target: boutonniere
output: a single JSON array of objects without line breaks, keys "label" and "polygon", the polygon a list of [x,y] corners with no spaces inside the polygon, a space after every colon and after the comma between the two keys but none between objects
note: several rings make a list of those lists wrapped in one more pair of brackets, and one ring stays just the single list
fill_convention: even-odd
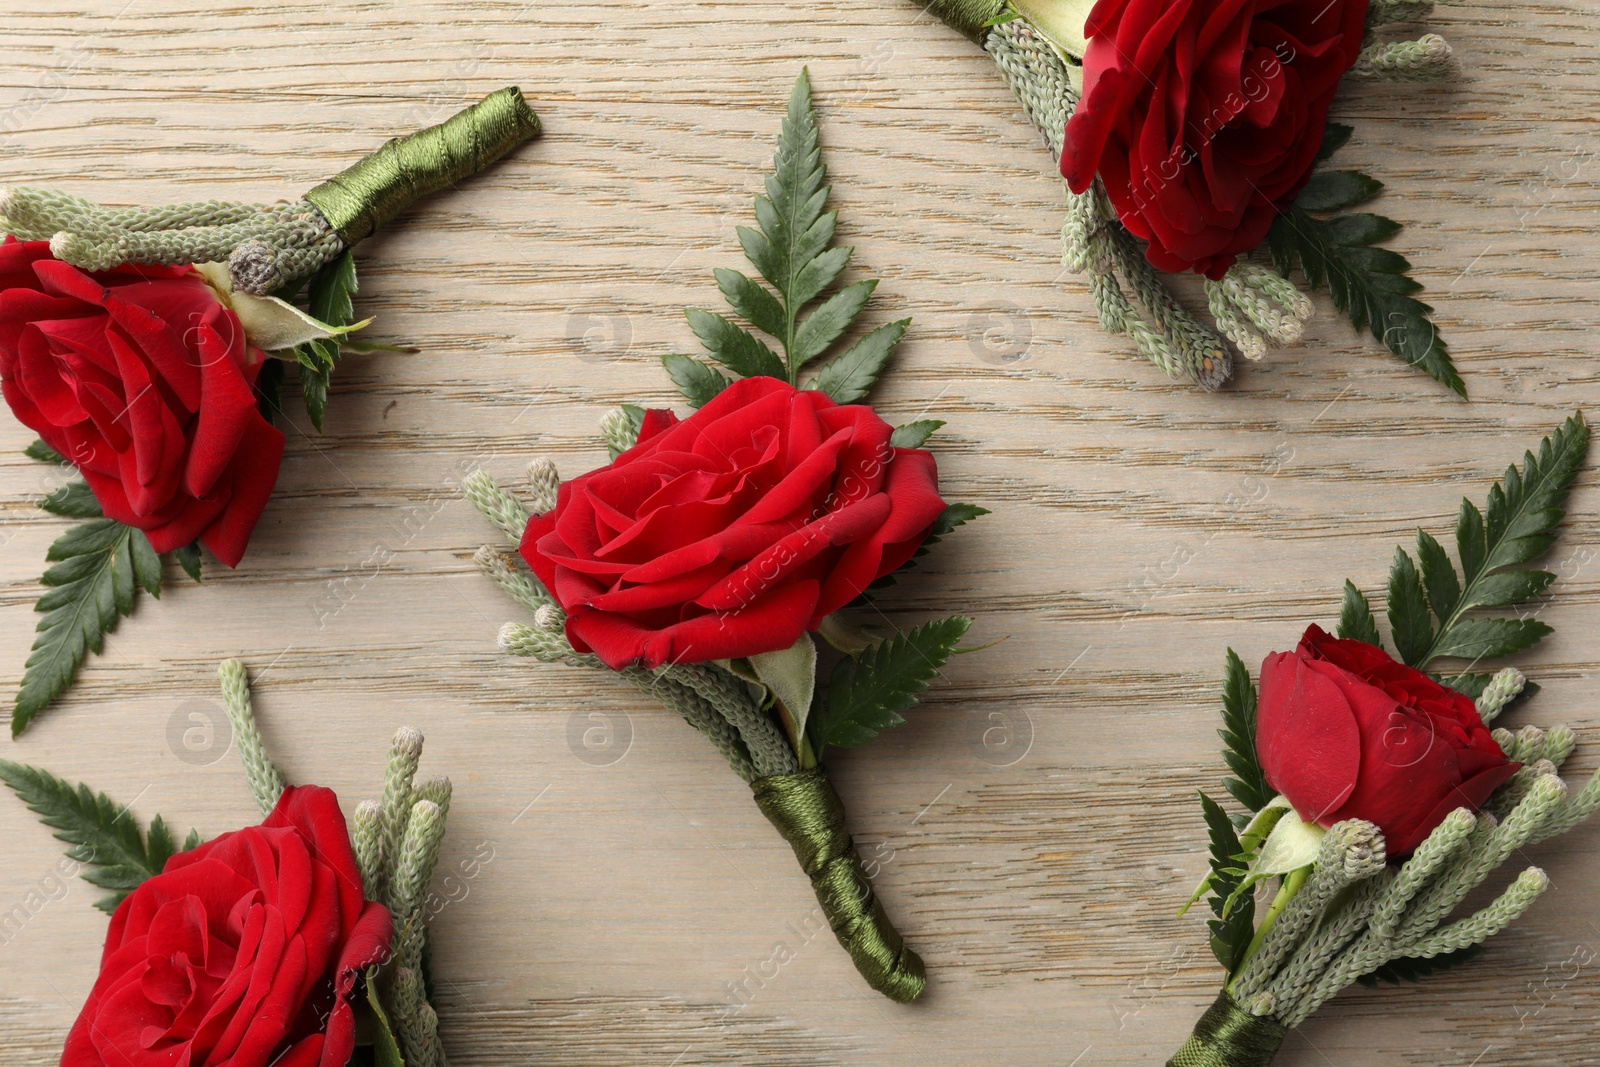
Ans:
[{"label": "boutonniere", "polygon": [[229,1063],[247,1067],[336,1067],[361,1062],[386,1067],[444,1067],[436,1013],[429,1000],[427,922],[441,905],[428,894],[450,806],[451,782],[443,776],[416,780],[423,737],[407,727],[394,736],[380,798],[360,803],[349,826],[333,792],[320,786],[289,786],[260,741],[243,664],[228,660],[219,671],[224,702],[250,790],[264,821],[203,842],[193,829],[180,846],[160,815],[142,830],[126,807],[82,784],[74,786],[43,770],[0,759],[0,779],[70,847],[66,858],[89,884],[111,892],[96,904],[111,915],[97,978],[66,1040],[61,1062],[76,1067],[117,1067],[137,1063]]},{"label": "boutonniere", "polygon": [[[1119,0],[919,0],[927,9],[986,49],[1040,131],[1069,188],[1062,261],[1071,271],[1087,274],[1099,320],[1108,334],[1128,336],[1155,365],[1211,390],[1231,376],[1233,351],[1251,360],[1298,339],[1313,308],[1304,291],[1327,290],[1337,309],[1400,358],[1465,397],[1465,389],[1403,255],[1380,245],[1402,229],[1398,221],[1360,209],[1384,188],[1383,182],[1330,160],[1354,131],[1327,118],[1343,79],[1438,80],[1454,71],[1452,51],[1436,33],[1413,40],[1385,39],[1385,27],[1426,14],[1432,4],[1403,0],[1291,0],[1278,4],[1180,0],[1135,4]],[[1201,274],[1211,325],[1172,296],[1163,274]]]},{"label": "boutonniere", "polygon": [[36,638],[12,715],[13,736],[66,688],[89,651],[100,652],[104,635],[133,610],[138,588],[159,598],[166,555],[199,581],[202,546],[228,568],[238,565],[277,480],[285,435],[271,423],[284,366],[297,365],[308,416],[320,431],[332,371],[343,349],[384,349],[351,337],[371,320],[357,321],[352,301],[358,287],[352,247],[419,198],[482,169],[539,131],[539,122],[516,88],[501,90],[444,123],[393,141],[295,201],[259,205],[210,201],[149,208],[106,208],[52,189],[19,186],[0,193],[0,388],[14,416],[40,436],[26,454],[77,473],[40,502],[52,514],[81,521],[50,546]]},{"label": "boutonniere", "polygon": [[[1532,646],[1552,629],[1524,608],[1513,616],[1484,616],[1483,610],[1515,608],[1544,592],[1556,575],[1526,566],[1550,548],[1569,488],[1587,452],[1588,428],[1576,415],[1490,490],[1486,509],[1463,500],[1455,532],[1456,563],[1437,539],[1419,530],[1416,557],[1397,548],[1386,594],[1394,656],[1385,649],[1365,595],[1347,581],[1336,637],[1312,624],[1293,651],[1266,656],[1257,688],[1239,657],[1229,651],[1223,701],[1225,759],[1233,776],[1223,781],[1238,810],[1200,794],[1211,847],[1210,872],[1189,903],[1207,897],[1212,949],[1226,972],[1223,990],[1170,1063],[1174,1067],[1263,1067],[1273,1059],[1287,1032],[1350,983],[1405,982],[1472,959],[1483,942],[1519,917],[1550,884],[1538,866],[1501,876],[1501,867],[1529,860],[1531,846],[1574,828],[1600,807],[1600,774],[1574,790],[1557,773],[1578,740],[1566,726],[1494,728],[1498,716],[1537,689],[1513,666],[1489,674],[1476,666]],[[1463,901],[1492,879],[1500,894],[1478,910],[1462,911]],[[1262,911],[1255,897],[1260,885],[1275,885]],[[1467,665],[1439,674],[1439,660]]]},{"label": "boutonniere", "polygon": [[966,634],[971,620],[958,614],[901,630],[882,613],[877,593],[938,539],[985,509],[942,499],[933,453],[922,447],[943,423],[924,419],[893,428],[865,400],[910,323],[903,319],[862,333],[851,329],[878,284],[873,279],[836,284],[853,250],[836,244],[809,82],[804,72],[795,85],[764,195],[756,199],[757,227],[737,230],[743,251],[767,285],[737,270],[716,270],[717,285],[738,317],[775,341],[782,355],[745,325],[720,313],[689,308],[687,321],[713,363],[678,353],[664,357],[666,370],[695,410],[683,419],[669,410],[622,407],[602,420],[612,464],[565,481],[545,458],[530,465],[531,507],[504,491],[482,470],[465,482],[471,499],[520,551],[513,559],[486,545],[476,562],[533,616],[503,628],[499,643],[512,654],[608,671],[640,689],[705,733],[753,792],[756,805],[793,847],[837,936],[871,987],[900,1002],[915,999],[926,984],[922,962],[889,922],[846,827],[844,807],[823,769],[827,746],[860,747],[903,720]]}]

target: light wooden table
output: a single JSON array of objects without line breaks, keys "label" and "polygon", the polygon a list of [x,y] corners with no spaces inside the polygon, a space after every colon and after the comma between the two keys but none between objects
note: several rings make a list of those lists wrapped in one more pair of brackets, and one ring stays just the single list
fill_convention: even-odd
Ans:
[{"label": "light wooden table", "polygon": [[[386,738],[404,722],[427,732],[426,767],[456,780],[446,867],[486,847],[494,856],[435,924],[446,1045],[457,1064],[1154,1064],[1173,1052],[1218,985],[1198,918],[1171,918],[1204,867],[1194,789],[1215,786],[1218,681],[1227,645],[1252,664],[1335,612],[1342,577],[1379,588],[1395,544],[1448,526],[1455,508],[1575,407],[1600,407],[1596,289],[1600,18],[1588,0],[1452,6],[1434,18],[1466,63],[1453,86],[1350,86],[1335,111],[1359,131],[1341,159],[1374,171],[1475,399],[1465,404],[1374,349],[1324,303],[1307,346],[1275,353],[1218,396],[1170,382],[1095,327],[1083,280],[1058,271],[1062,193],[1037,140],[985,55],[905,2],[526,3],[373,0],[363,4],[34,0],[0,28],[0,180],[55,184],[113,204],[212,196],[268,200],[299,193],[389,136],[437,120],[491,89],[520,84],[548,131],[504,166],[416,209],[361,249],[363,311],[420,355],[348,358],[337,377],[324,435],[296,419],[278,487],[242,568],[146,602],[83,673],[73,695],[5,751],[212,835],[255,818],[234,756],[180,743],[191,712],[218,714],[212,671],[229,655],[252,663],[266,738],[293,779],[336,787],[348,806],[376,792]],[[530,454],[553,454],[570,475],[603,462],[595,421],[613,403],[675,400],[655,356],[693,344],[679,309],[718,302],[709,270],[739,260],[732,227],[747,220],[790,84],[803,63],[814,75],[843,236],[857,245],[856,269],[884,278],[874,320],[916,317],[880,403],[894,422],[926,413],[950,422],[935,440],[947,494],[995,513],[942,545],[887,601],[904,621],[964,609],[993,649],[958,659],[907,726],[832,765],[859,841],[887,858],[878,887],[932,975],[924,1001],[900,1008],[867,992],[833,941],[794,934],[815,904],[789,853],[710,747],[679,720],[589,673],[502,658],[494,634],[516,612],[469,562],[490,531],[454,488],[475,464],[514,481]],[[1344,994],[1288,1040],[1282,1065],[1598,1064],[1600,826],[1528,854],[1552,874],[1553,890],[1477,964],[1409,989]],[[0,941],[0,1060],[51,1064],[95,972],[104,919],[79,881]],[[1592,700],[1600,606],[1600,478],[1584,474],[1553,566],[1563,575],[1542,614],[1558,631],[1526,663],[1545,690],[1517,719],[1577,727],[1579,772],[1600,762],[1600,714]],[[17,454],[33,435],[0,417],[0,692],[13,693],[31,639],[43,552],[63,524],[36,510],[43,469]],[[56,864],[60,848],[15,800],[0,795],[0,913],[23,901]],[[609,763],[568,739],[609,722],[622,755]]]}]

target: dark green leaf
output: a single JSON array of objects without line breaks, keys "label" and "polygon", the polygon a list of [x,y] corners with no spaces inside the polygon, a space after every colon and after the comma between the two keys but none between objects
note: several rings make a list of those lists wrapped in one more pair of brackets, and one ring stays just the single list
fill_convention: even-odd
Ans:
[{"label": "dark green leaf", "polygon": [[1231,974],[1241,961],[1254,932],[1254,897],[1248,893],[1240,895],[1230,910],[1225,906],[1243,882],[1237,858],[1243,850],[1233,823],[1220,806],[1202,791],[1200,795],[1203,814],[1209,831],[1211,855],[1208,903],[1216,918],[1208,920],[1211,947],[1220,964]]},{"label": "dark green leaf", "polygon": [[345,326],[355,321],[353,297],[359,289],[353,252],[347,249],[336,259],[320,268],[310,279],[308,290],[309,313],[324,323],[335,326]]},{"label": "dark green leaf", "polygon": [[1358,640],[1382,648],[1382,643],[1367,599],[1352,582],[1346,580],[1340,618],[1337,633],[1337,637]]},{"label": "dark green leaf", "polygon": [[1459,579],[1454,568],[1444,550],[1437,540],[1425,531],[1418,530],[1418,558],[1420,562],[1423,582],[1431,609],[1441,622],[1446,621],[1455,609],[1460,599]]},{"label": "dark green leaf", "polygon": [[948,505],[935,521],[930,533],[930,537],[943,537],[961,525],[980,516],[990,514],[989,510],[975,505],[962,503],[954,503]]},{"label": "dark green leaf", "polygon": [[827,697],[826,742],[841,747],[859,747],[905,719],[897,713],[913,706],[971,625],[970,618],[954,616],[924,624],[866,649],[858,655],[842,657],[831,674]]},{"label": "dark green leaf", "polygon": [[1486,558],[1486,533],[1483,518],[1477,507],[1469,500],[1464,498],[1459,509],[1456,531],[1457,550],[1462,569],[1469,582],[1478,575]]},{"label": "dark green leaf", "polygon": [[758,283],[737,271],[717,267],[713,273],[719,288],[733,309],[760,330],[775,337],[782,337],[786,330],[784,309],[775,297]]},{"label": "dark green leaf", "polygon": [[12,735],[18,736],[37,713],[50,704],[67,687],[88,651],[101,652],[104,632],[115,628],[118,616],[130,613],[134,594],[134,560],[128,540],[136,531],[111,519],[94,519],[69,529],[49,547],[46,560],[57,561],[40,579],[49,588],[34,607],[42,615],[13,710]]},{"label": "dark green leaf", "polygon": [[1471,660],[1492,659],[1531,647],[1553,630],[1550,626],[1536,619],[1474,619],[1458,620],[1438,641],[1429,658],[1453,657]]},{"label": "dark green leaf", "polygon": [[188,545],[176,549],[171,554],[178,562],[182,568],[194,581],[198,582],[202,581],[201,560],[198,542],[193,542]]},{"label": "dark green leaf", "polygon": [[390,1023],[379,996],[378,969],[374,967],[365,972],[364,980],[367,1002],[373,1021],[373,1039],[374,1067],[406,1067]]},{"label": "dark green leaf", "polygon": [[64,485],[44,498],[40,503],[40,507],[53,514],[69,518],[101,518],[103,513],[98,502],[86,481],[76,480]]},{"label": "dark green leaf", "polygon": [[1230,648],[1227,652],[1225,679],[1222,696],[1224,729],[1217,731],[1225,744],[1224,759],[1236,777],[1224,779],[1223,784],[1230,794],[1252,813],[1266,806],[1276,793],[1267,784],[1256,751],[1256,713],[1257,693],[1249,673],[1239,656]]},{"label": "dark green leaf", "polygon": [[162,578],[162,566],[160,558],[154,549],[145,533],[137,529],[130,531],[129,538],[133,575],[144,590],[153,596],[159,598]]},{"label": "dark green leaf", "polygon": [[946,424],[941,420],[920,420],[894,428],[890,442],[891,446],[899,448],[920,448],[935,431]]},{"label": "dark green leaf", "polygon": [[1342,124],[1329,122],[1325,125],[1322,140],[1314,162],[1322,162],[1329,158],[1350,139],[1354,131],[1353,127]]},{"label": "dark green leaf", "polygon": [[1460,607],[1463,612],[1474,608],[1510,606],[1539,595],[1553,582],[1556,576],[1552,572],[1534,569],[1515,569],[1493,573],[1482,578],[1474,584],[1471,599],[1462,602]]},{"label": "dark green leaf", "polygon": [[1383,183],[1357,171],[1334,171],[1318,170],[1294,201],[1294,206],[1304,211],[1324,212],[1341,210],[1372,198],[1383,188]]},{"label": "dark green leaf", "polygon": [[1590,433],[1580,414],[1575,414],[1541,443],[1537,453],[1525,452],[1523,467],[1509,466],[1501,482],[1491,486],[1485,512],[1464,500],[1457,516],[1456,539],[1462,572],[1462,592],[1419,663],[1423,665],[1437,657],[1491,658],[1528,647],[1550,632],[1548,626],[1530,619],[1465,619],[1464,614],[1476,608],[1513,606],[1542,593],[1554,579],[1548,571],[1518,568],[1546,551],[1554,541],[1554,530],[1564,516],[1563,508],[1571,485],[1586,456]]},{"label": "dark green leaf", "polygon": [[285,360],[270,358],[264,361],[256,380],[256,391],[258,395],[257,409],[263,419],[270,424],[277,425],[283,416],[280,397],[281,387],[287,364]]},{"label": "dark green leaf", "polygon": [[822,354],[851,324],[863,308],[878,284],[876,280],[865,280],[845,287],[826,300],[799,324],[792,349],[788,353],[791,368],[797,370]]},{"label": "dark green leaf", "polygon": [[1420,578],[1410,557],[1403,549],[1397,547],[1390,571],[1387,599],[1388,615],[1392,636],[1402,662],[1412,666],[1421,666],[1434,636]]},{"label": "dark green leaf", "polygon": [[783,364],[776,354],[752,334],[720,315],[691,307],[685,311],[690,327],[702,343],[711,357],[741,376],[746,377],[766,376],[788,381],[788,376]]},{"label": "dark green leaf", "polygon": [[160,871],[173,852],[171,838],[159,815],[151,825],[148,845],[128,810],[82,784],[75,787],[43,770],[0,759],[0,777],[58,839],[72,846],[65,855],[87,866],[80,876],[92,884],[115,892],[95,904],[108,912],[139,884]]},{"label": "dark green leaf", "polygon": [[323,419],[331,382],[331,368],[314,369],[305,365],[300,365],[300,376],[303,400],[308,415],[315,429],[320,433],[323,428]]},{"label": "dark green leaf", "polygon": [[1352,213],[1336,216],[1327,220],[1327,233],[1332,243],[1343,246],[1363,246],[1387,239],[1395,234],[1403,227],[1392,219],[1369,213]]},{"label": "dark green leaf", "polygon": [[1369,988],[1376,988],[1381,981],[1396,985],[1409,981],[1413,982],[1470,961],[1481,955],[1484,946],[1480,943],[1432,957],[1402,957],[1389,960],[1370,973],[1358,976],[1357,981]]},{"label": "dark green leaf", "polygon": [[29,458],[43,462],[49,462],[66,465],[69,461],[63,456],[48,445],[41,439],[37,439],[23,450],[23,454]]},{"label": "dark green leaf", "polygon": [[829,363],[811,380],[810,387],[820,389],[841,405],[854,403],[864,398],[882,371],[889,357],[909,326],[910,319],[902,319],[879,328],[862,338],[846,352]]},{"label": "dark green leaf", "polygon": [[[1399,227],[1390,220],[1372,216],[1377,221],[1349,223],[1314,217],[1299,200],[1274,219],[1267,242],[1275,268],[1286,277],[1298,263],[1310,288],[1327,287],[1335,305],[1359,329],[1366,328],[1400,360],[1419,368],[1463,397],[1466,389],[1449,356],[1448,348],[1428,317],[1431,307],[1409,295],[1421,287],[1402,272],[1409,267],[1404,258],[1380,249],[1366,247],[1368,238],[1380,228]],[[1354,244],[1343,243],[1342,237],[1356,240]],[[1331,185],[1344,180],[1329,178]]]},{"label": "dark green leaf", "polygon": [[669,354],[661,358],[667,372],[679,389],[694,407],[701,407],[721,392],[730,382],[719,372],[695,359],[681,354]]}]

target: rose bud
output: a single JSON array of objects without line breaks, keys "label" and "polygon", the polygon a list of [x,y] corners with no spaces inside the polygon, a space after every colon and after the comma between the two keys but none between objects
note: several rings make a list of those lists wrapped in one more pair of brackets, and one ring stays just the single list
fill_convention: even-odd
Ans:
[{"label": "rose bud", "polygon": [[1308,628],[1295,652],[1270,654],[1263,663],[1257,714],[1257,750],[1268,784],[1288,800],[1302,820],[1328,827],[1344,819],[1363,818],[1381,827],[1390,860],[1407,857],[1454,808],[1476,809],[1521,766],[1508,760],[1479,716],[1471,699],[1390,658],[1383,650],[1360,641],[1333,638],[1315,625]]},{"label": "rose bud", "polygon": [[892,428],[865,405],[839,405],[818,390],[801,390],[775,378],[739,379],[682,422],[668,411],[648,411],[636,442],[610,465],[559,485],[555,508],[530,520],[521,543],[522,556],[566,613],[565,632],[575,650],[593,653],[613,669],[741,657],[785,649],[880,578],[907,562],[946,506],[939,496],[934,458],[926,450],[892,447]]},{"label": "rose bud", "polygon": [[349,999],[361,971],[384,960],[390,946],[391,918],[383,905],[363,899],[362,881],[336,797],[329,789],[290,786],[261,825],[226,834],[168,860],[162,873],[144,881],[117,907],[109,927],[98,978],[66,1041],[62,1067],[120,1067],[165,1064],[232,1064],[247,1067],[345,1067],[355,1044],[355,1019]]},{"label": "rose bud", "polygon": [[239,563],[276,480],[285,437],[259,414],[254,386],[264,354],[247,343],[240,321],[193,267],[126,266],[90,274],[52,257],[48,242],[20,242],[8,237],[0,247],[0,389],[16,417],[80,470],[106,517],[143,530],[158,554],[198,540],[230,567]]},{"label": "rose bud", "polygon": [[1153,266],[1168,272],[1194,271],[1218,280],[1241,254],[1259,247],[1279,210],[1305,186],[1321,144],[1329,107],[1340,79],[1358,58],[1364,31],[1367,0],[1276,3],[1211,0],[1099,0],[1084,26],[1083,93],[1066,127],[1060,170],[1074,192],[1083,193],[1098,174],[1123,226],[1148,242],[1146,254]]}]

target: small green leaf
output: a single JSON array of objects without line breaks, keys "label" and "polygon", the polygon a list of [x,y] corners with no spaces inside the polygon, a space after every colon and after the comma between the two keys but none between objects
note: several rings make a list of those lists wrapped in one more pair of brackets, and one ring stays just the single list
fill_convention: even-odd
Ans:
[{"label": "small green leaf", "polygon": [[153,548],[147,536],[142,530],[131,530],[128,537],[133,573],[139,584],[147,593],[159,599],[162,576],[162,566],[160,558]]},{"label": "small green leaf", "polygon": [[1230,910],[1226,904],[1242,883],[1243,872],[1234,864],[1243,849],[1235,827],[1225,811],[1202,791],[1200,795],[1203,815],[1209,831],[1211,852],[1208,904],[1216,918],[1208,920],[1211,947],[1220,964],[1231,974],[1241,961],[1254,932],[1254,899],[1248,894],[1241,897]]},{"label": "small green leaf", "polygon": [[946,424],[943,420],[920,420],[894,428],[890,441],[891,446],[898,448],[920,448],[935,431]]},{"label": "small green leaf", "polygon": [[119,616],[131,612],[134,594],[134,562],[128,539],[138,531],[104,517],[69,528],[47,550],[46,559],[55,562],[40,579],[49,588],[34,607],[42,615],[13,710],[12,735],[18,736],[36,714],[51,703],[64,690],[89,651],[101,652],[104,633],[114,628]]},{"label": "small green leaf", "polygon": [[37,439],[23,450],[23,454],[29,458],[39,461],[66,465],[69,461],[66,458],[49,446],[41,439]]},{"label": "small green leaf", "polygon": [[983,515],[990,514],[989,510],[975,505],[963,503],[954,503],[948,505],[936,520],[930,532],[930,536],[936,538],[945,536],[961,525]]},{"label": "small green leaf", "polygon": [[320,433],[323,428],[323,420],[331,382],[331,368],[315,369],[302,364],[300,368],[300,377],[303,399],[307,413],[315,429]]},{"label": "small green leaf", "polygon": [[817,677],[817,647],[809,633],[803,633],[793,646],[784,650],[753,655],[747,658],[757,676],[782,706],[785,728],[796,751],[800,750],[800,739],[805,735],[806,723],[812,707]]},{"label": "small green leaf", "polygon": [[1337,636],[1343,639],[1354,639],[1382,648],[1382,643],[1367,599],[1352,582],[1346,580]]},{"label": "small green leaf", "polygon": [[41,509],[56,515],[69,518],[99,518],[104,516],[99,504],[87,482],[82,480],[75,480],[64,485],[44,498],[40,503]]},{"label": "small green leaf", "polygon": [[1353,213],[1335,216],[1327,221],[1327,231],[1330,238],[1335,244],[1349,247],[1369,245],[1392,237],[1402,229],[1400,224],[1391,219],[1371,213]]},{"label": "small green leaf", "polygon": [[790,367],[796,371],[822,354],[851,324],[864,307],[878,284],[876,280],[865,280],[845,287],[827,299],[799,324],[792,349],[788,352]]},{"label": "small green leaf", "polygon": [[378,968],[374,967],[366,971],[364,977],[367,1002],[373,1021],[373,1067],[407,1067],[402,1056],[390,1022],[381,1002],[378,990]]},{"label": "small green leaf", "polygon": [[913,706],[971,625],[970,618],[954,616],[924,624],[863,651],[857,656],[845,656],[834,666],[827,693],[826,742],[841,747],[859,747],[905,719],[897,713]]},{"label": "small green leaf", "polygon": [[1455,623],[1434,647],[1430,658],[1452,657],[1471,660],[1492,659],[1526,649],[1536,643],[1553,630],[1549,625],[1534,619],[1465,619]]},{"label": "small green leaf", "polygon": [[1418,529],[1418,558],[1421,565],[1422,577],[1430,607],[1441,622],[1447,621],[1460,599],[1459,579],[1443,548],[1436,539],[1425,531]]},{"label": "small green leaf", "polygon": [[773,337],[782,337],[786,329],[784,309],[777,299],[766,289],[740,272],[723,268],[715,268],[713,272],[717,285],[733,309],[759,329]]},{"label": "small green leaf", "polygon": [[1485,525],[1481,514],[1476,506],[1469,500],[1464,498],[1458,513],[1456,536],[1458,557],[1468,581],[1474,579],[1481,569],[1487,553]]},{"label": "small green leaf", "polygon": [[710,356],[742,377],[768,376],[787,381],[788,376],[782,362],[772,350],[747,331],[720,315],[691,307],[685,311],[691,329],[701,341]]},{"label": "small green leaf", "polygon": [[0,759],[0,777],[59,840],[72,846],[66,857],[86,865],[80,875],[92,885],[115,891],[95,905],[108,912],[139,884],[161,871],[172,850],[170,835],[159,816],[151,823],[148,846],[130,812],[101,793],[92,792],[86,785],[73,786],[43,770]]},{"label": "small green leaf", "polygon": [[729,380],[719,372],[691,357],[680,354],[669,354],[662,357],[666,371],[693,407],[701,407],[715,397],[729,384]]},{"label": "small green leaf", "polygon": [[[1367,329],[1399,359],[1423,371],[1465,398],[1465,387],[1450,358],[1448,348],[1429,318],[1432,308],[1410,295],[1422,287],[1404,273],[1410,264],[1394,252],[1368,247],[1381,230],[1398,231],[1398,224],[1378,216],[1339,216],[1325,220],[1308,213],[1308,203],[1298,199],[1273,221],[1266,243],[1276,270],[1287,277],[1298,264],[1310,289],[1326,287],[1335,305],[1357,329]],[[1332,186],[1349,184],[1347,180],[1319,174],[1311,183]],[[1366,221],[1343,222],[1350,218]]]},{"label": "small green leaf", "polygon": [[1261,811],[1274,796],[1274,792],[1267,783],[1256,752],[1256,716],[1257,692],[1249,673],[1239,656],[1230,648],[1227,653],[1222,700],[1224,728],[1218,732],[1224,743],[1224,759],[1236,777],[1224,779],[1223,784],[1227,791],[1250,812]]},{"label": "small green leaf", "polygon": [[1486,576],[1474,583],[1471,599],[1462,601],[1460,608],[1462,612],[1477,608],[1511,606],[1541,594],[1555,579],[1555,573],[1534,569],[1516,569],[1497,572]]},{"label": "small green leaf", "polygon": [[1356,171],[1332,171],[1320,170],[1315,173],[1295,200],[1293,205],[1304,211],[1324,212],[1341,210],[1372,198],[1384,187],[1382,182]]},{"label": "small green leaf", "polygon": [[1325,125],[1322,140],[1315,158],[1315,162],[1322,162],[1329,158],[1350,139],[1354,131],[1352,126],[1330,122]]},{"label": "small green leaf", "polygon": [[196,582],[202,581],[201,560],[198,541],[174,550],[171,554],[178,562],[184,571]]},{"label": "small green leaf", "polygon": [[910,319],[902,319],[879,328],[862,338],[846,352],[829,363],[810,381],[810,387],[822,390],[838,404],[851,404],[863,399],[882,372],[889,357],[909,326]]},{"label": "small green leaf", "polygon": [[1421,582],[1413,562],[1403,549],[1397,547],[1390,573],[1387,603],[1391,632],[1398,652],[1403,662],[1411,666],[1421,666],[1434,637]]}]

